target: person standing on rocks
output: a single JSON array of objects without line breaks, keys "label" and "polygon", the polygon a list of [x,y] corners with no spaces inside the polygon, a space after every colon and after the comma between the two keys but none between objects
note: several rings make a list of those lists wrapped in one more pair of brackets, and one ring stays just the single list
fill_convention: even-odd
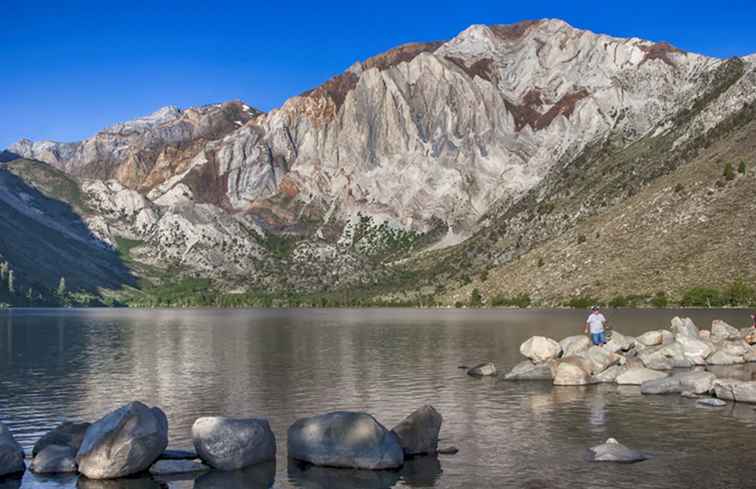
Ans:
[{"label": "person standing on rocks", "polygon": [[600,311],[598,306],[594,305],[591,309],[591,313],[586,322],[584,332],[586,333],[590,333],[593,345],[602,345],[606,343],[605,328],[608,322],[604,315]]}]

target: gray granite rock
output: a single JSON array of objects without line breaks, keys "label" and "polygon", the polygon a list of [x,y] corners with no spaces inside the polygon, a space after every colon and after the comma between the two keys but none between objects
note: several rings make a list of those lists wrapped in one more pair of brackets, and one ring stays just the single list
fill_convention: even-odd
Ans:
[{"label": "gray granite rock", "polygon": [[261,463],[275,460],[276,450],[276,444],[275,437],[267,420],[262,418],[241,419],[222,417],[203,417],[196,420],[192,428],[192,436],[195,449],[202,461],[214,468],[226,471],[239,469]]},{"label": "gray granite rock", "polygon": [[437,452],[440,429],[444,418],[431,405],[425,405],[415,411],[397,425],[391,430],[399,437],[399,442],[404,452],[405,456],[410,456],[426,454],[433,454]]}]

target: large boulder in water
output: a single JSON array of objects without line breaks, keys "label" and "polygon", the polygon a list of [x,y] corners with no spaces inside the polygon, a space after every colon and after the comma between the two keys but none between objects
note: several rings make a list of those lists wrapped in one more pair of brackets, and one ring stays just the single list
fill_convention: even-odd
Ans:
[{"label": "large boulder in water", "polygon": [[77,461],[80,473],[91,479],[108,479],[124,477],[144,471],[152,465],[166,448],[168,443],[168,421],[162,410],[156,407],[150,408],[140,402],[132,402],[112,412],[90,426],[87,431],[77,455]]},{"label": "large boulder in water", "polygon": [[716,397],[727,400],[748,403],[756,403],[756,381],[741,381],[733,379],[719,379],[714,381],[713,385]]},{"label": "large boulder in water", "polygon": [[606,350],[600,346],[593,346],[577,356],[585,358],[591,362],[591,368],[589,373],[596,374],[601,372],[612,366],[619,364],[622,357],[619,355]]},{"label": "large boulder in water", "polygon": [[605,443],[589,449],[590,460],[597,462],[632,463],[643,461],[649,459],[649,455],[639,451],[631,449],[623,445],[613,438],[609,438]]},{"label": "large boulder in water", "polygon": [[662,378],[667,376],[667,373],[645,368],[631,368],[619,375],[615,380],[616,383],[620,385],[640,385],[647,381]]},{"label": "large boulder in water", "polygon": [[77,472],[76,453],[70,446],[52,445],[47,445],[40,451],[34,457],[30,467],[33,472],[39,474],[70,473]]},{"label": "large boulder in water", "polygon": [[276,450],[276,443],[274,435],[267,420],[262,418],[239,419],[223,417],[203,417],[196,420],[192,428],[193,443],[198,456],[206,463],[212,467],[224,471],[235,470],[265,462],[275,460]]},{"label": "large boulder in water", "polygon": [[35,444],[32,450],[32,455],[35,456],[47,446],[53,445],[70,447],[76,455],[81,445],[87,430],[91,424],[86,422],[82,423],[64,422],[40,438]]},{"label": "large boulder in water", "polygon": [[431,405],[425,405],[415,411],[393,428],[392,431],[397,435],[400,444],[406,456],[420,455],[425,454],[435,454],[438,449],[439,434],[443,420],[442,416]]},{"label": "large boulder in water", "polygon": [[713,353],[706,358],[706,363],[709,365],[721,366],[741,364],[745,363],[744,357],[742,356],[735,355],[723,350],[718,350]]},{"label": "large boulder in water", "polygon": [[521,354],[535,362],[544,362],[555,358],[559,356],[562,350],[560,344],[553,340],[552,339],[540,336],[534,336],[525,341],[520,347]]},{"label": "large boulder in water", "polygon": [[516,365],[510,372],[505,375],[505,380],[552,380],[554,375],[553,368],[553,361],[536,364],[529,360],[526,360]]},{"label": "large boulder in water", "polygon": [[733,340],[740,338],[740,331],[736,328],[721,320],[714,320],[712,323],[711,332],[711,336],[715,339]]},{"label": "large boulder in water", "polygon": [[294,459],[321,466],[363,469],[391,469],[401,467],[404,460],[404,453],[396,434],[388,430],[369,414],[357,412],[333,412],[321,415],[297,420],[288,430],[288,455]]},{"label": "large boulder in water", "polygon": [[699,330],[690,318],[686,318],[674,317],[671,321],[671,328],[672,333],[676,336],[686,336],[695,338],[699,338]]},{"label": "large boulder in water", "polygon": [[493,376],[497,374],[496,368],[493,362],[486,362],[488,363],[483,363],[470,368],[467,372],[468,375],[476,377],[489,376]]},{"label": "large boulder in water", "polygon": [[649,331],[635,338],[636,345],[643,347],[662,345],[664,336],[661,330],[656,330],[652,331]]},{"label": "large boulder in water", "polygon": [[0,422],[0,477],[13,474],[24,472],[26,468],[24,460],[25,455],[22,448],[15,439],[10,431],[4,424]]},{"label": "large boulder in water", "polygon": [[577,335],[573,336],[567,337],[558,342],[562,351],[562,356],[565,357],[576,355],[588,349],[592,346],[591,340],[586,335]]},{"label": "large boulder in water", "polygon": [[575,386],[586,385],[594,383],[589,371],[586,370],[574,362],[562,361],[557,367],[553,381],[553,385],[558,386]]}]

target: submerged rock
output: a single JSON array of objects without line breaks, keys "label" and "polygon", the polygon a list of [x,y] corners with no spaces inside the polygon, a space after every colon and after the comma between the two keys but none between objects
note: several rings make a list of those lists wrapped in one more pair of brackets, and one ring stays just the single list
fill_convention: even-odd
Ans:
[{"label": "submerged rock", "polygon": [[208,466],[199,462],[191,460],[168,460],[165,459],[156,461],[149,469],[150,474],[157,475],[168,475],[190,473],[201,472],[211,470]]},{"label": "submerged rock", "polygon": [[667,373],[645,368],[631,368],[619,375],[615,380],[616,383],[622,385],[640,385],[647,381],[663,378],[667,376]]},{"label": "submerged rock", "polygon": [[70,446],[52,445],[46,445],[42,450],[37,453],[33,460],[30,469],[34,472],[39,474],[68,473],[77,472],[76,453]]},{"label": "submerged rock", "polygon": [[409,456],[425,454],[433,454],[437,452],[439,436],[440,431],[443,420],[442,416],[430,405],[425,405],[415,411],[393,428],[393,432],[397,435],[400,445],[404,452],[405,456]]},{"label": "submerged rock", "polygon": [[385,428],[369,414],[357,412],[334,412],[302,419],[294,423],[288,430],[288,455],[295,459],[321,466],[367,469],[389,469],[401,467],[404,461],[404,454],[397,435]]},{"label": "submerged rock", "polygon": [[144,471],[154,463],[168,445],[168,421],[163,411],[156,407],[150,408],[139,402],[132,402],[107,415],[90,426],[86,433],[77,456],[79,471],[89,479],[107,479],[123,477]]},{"label": "submerged rock", "polygon": [[623,445],[613,438],[609,438],[605,443],[589,449],[589,460],[598,462],[633,463],[650,459],[649,455],[639,451],[631,449]]},{"label": "submerged rock", "polygon": [[484,376],[493,376],[497,374],[496,368],[493,362],[488,362],[486,363],[482,363],[471,368],[467,372],[468,375],[477,377]]},{"label": "submerged rock", "polygon": [[553,340],[552,339],[540,336],[534,336],[525,341],[520,347],[521,354],[533,361],[537,363],[547,361],[555,358],[559,356],[562,350],[560,344]]},{"label": "submerged rock", "polygon": [[24,460],[25,456],[22,447],[16,441],[9,429],[0,421],[0,477],[20,473],[25,471],[26,467]]},{"label": "submerged rock", "polygon": [[554,375],[553,362],[546,362],[536,364],[529,360],[526,360],[516,365],[504,378],[507,380],[552,380]]},{"label": "submerged rock", "polygon": [[727,405],[727,402],[720,400],[722,399],[710,398],[707,398],[703,399],[699,399],[697,402],[698,405],[700,405],[712,407],[722,407]]},{"label": "submerged rock", "polygon": [[240,419],[223,417],[203,417],[196,420],[192,428],[192,437],[194,446],[200,459],[211,467],[225,471],[236,470],[261,463],[275,460],[276,450],[276,443],[274,435],[267,420],[263,418]]}]

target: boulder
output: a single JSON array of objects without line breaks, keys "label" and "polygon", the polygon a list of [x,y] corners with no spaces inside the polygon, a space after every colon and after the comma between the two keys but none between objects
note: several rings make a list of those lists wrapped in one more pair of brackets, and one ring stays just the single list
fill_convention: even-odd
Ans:
[{"label": "boulder", "polygon": [[676,336],[686,336],[695,338],[699,338],[699,330],[690,318],[686,318],[674,317],[671,321],[671,332]]},{"label": "boulder", "polygon": [[666,346],[660,344],[659,346],[649,347],[639,352],[638,358],[642,361],[645,367],[656,370],[671,370],[673,367],[672,360],[666,356],[665,352]]},{"label": "boulder", "polygon": [[702,371],[696,371],[682,373],[667,377],[646,381],[641,384],[641,393],[646,394],[664,394],[688,392],[695,394],[702,394],[711,391],[716,376],[710,372]]},{"label": "boulder", "polygon": [[404,453],[397,436],[383,426],[369,414],[357,412],[334,412],[298,420],[288,429],[288,455],[294,459],[321,466],[367,469],[391,469],[401,467],[404,461]]},{"label": "boulder", "polygon": [[397,435],[400,445],[404,452],[405,456],[410,456],[426,454],[436,454],[438,447],[439,434],[443,420],[441,415],[430,405],[425,405],[415,411],[393,428],[393,432]]},{"label": "boulder", "polygon": [[529,360],[526,360],[516,365],[510,372],[505,375],[505,380],[553,380],[553,375],[552,367],[553,361],[536,364]]},{"label": "boulder", "polygon": [[70,447],[74,451],[74,455],[78,452],[90,423],[79,423],[65,422],[47,433],[36,442],[32,450],[32,455],[35,456],[47,446],[51,445],[64,446]]},{"label": "boulder", "polygon": [[719,350],[735,356],[743,356],[751,352],[752,350],[749,344],[744,341],[740,339],[735,340],[730,340],[721,342],[717,345],[717,349]]},{"label": "boulder", "polygon": [[708,330],[699,330],[699,338],[702,339],[706,340],[711,338],[711,332]]},{"label": "boulder", "polygon": [[741,364],[745,363],[744,357],[735,355],[722,350],[718,350],[707,357],[706,360],[707,364],[720,366],[721,365],[732,365]]},{"label": "boulder", "polygon": [[594,383],[589,372],[574,363],[568,362],[560,362],[556,370],[556,373],[553,380],[553,385],[560,386],[573,386],[586,385]]},{"label": "boulder", "polygon": [[613,438],[609,438],[604,444],[593,447],[589,449],[591,461],[600,462],[632,463],[647,460],[650,456],[639,451],[630,449],[623,445]]},{"label": "boulder", "polygon": [[653,331],[649,331],[635,338],[636,345],[641,345],[645,347],[661,345],[663,342],[663,335],[660,329]]},{"label": "boulder", "polygon": [[745,328],[739,329],[740,337],[750,345],[756,344],[756,329],[752,327]]},{"label": "boulder", "polygon": [[585,358],[590,361],[592,365],[589,373],[594,374],[602,372],[612,366],[619,364],[621,357],[620,355],[613,353],[600,346],[592,346],[587,350],[578,355],[579,356]]},{"label": "boulder", "polygon": [[47,445],[37,453],[34,457],[30,467],[33,472],[40,474],[65,473],[70,473],[77,472],[76,453],[72,447],[68,446],[54,445]]},{"label": "boulder", "polygon": [[615,382],[616,378],[623,372],[625,371],[625,367],[617,365],[611,367],[604,371],[594,376],[594,380],[599,383],[610,383]]},{"label": "boulder", "polygon": [[585,335],[577,335],[565,338],[560,341],[559,344],[562,351],[562,356],[566,357],[578,354],[586,350],[592,346],[591,340]]},{"label": "boulder", "polygon": [[215,469],[226,471],[235,470],[265,462],[275,460],[276,450],[276,443],[274,435],[267,420],[263,418],[256,418],[242,419],[222,417],[203,417],[196,420],[192,428],[192,437],[195,450],[202,461]]},{"label": "boulder", "polygon": [[0,421],[0,477],[24,472],[26,468],[24,460],[25,456],[22,447],[17,443],[9,429]]},{"label": "boulder", "polygon": [[738,329],[721,320],[714,320],[712,323],[711,332],[711,336],[716,338],[727,339],[740,339],[740,333]]},{"label": "boulder", "polygon": [[562,350],[560,344],[553,340],[552,339],[540,336],[534,336],[525,341],[520,347],[520,353],[534,362],[538,363],[547,361],[558,357]]},{"label": "boulder", "polygon": [[168,445],[168,421],[163,411],[156,407],[150,408],[139,402],[132,402],[112,412],[90,426],[87,430],[76,458],[80,473],[91,479],[107,479],[123,477],[144,471],[154,463]]},{"label": "boulder", "polygon": [[635,338],[628,336],[626,336],[615,330],[611,332],[609,340],[604,346],[605,349],[613,353],[617,353],[621,351],[626,352],[630,350],[635,344]]},{"label": "boulder", "polygon": [[756,403],[756,381],[741,381],[733,379],[716,379],[713,385],[716,397],[727,400],[748,403]]},{"label": "boulder", "polygon": [[493,376],[497,374],[496,368],[493,362],[489,362],[485,363],[482,363],[471,368],[467,371],[467,375],[479,377],[484,376]]},{"label": "boulder", "polygon": [[560,364],[564,363],[568,363],[579,367],[587,373],[592,372],[595,367],[592,362],[588,359],[581,356],[576,355],[563,358],[553,363],[553,372],[555,376],[557,371]]},{"label": "boulder", "polygon": [[727,405],[727,402],[720,400],[722,399],[710,398],[698,399],[696,404],[711,407],[722,407]]},{"label": "boulder", "polygon": [[752,349],[751,350],[743,356],[744,362],[749,363],[751,363],[756,362],[756,350]]},{"label": "boulder", "polygon": [[714,347],[710,342],[684,335],[678,335],[676,338],[676,342],[682,346],[685,357],[691,360],[697,365],[706,365],[705,358],[709,355],[714,352]]},{"label": "boulder", "polygon": [[615,380],[616,383],[620,385],[640,385],[644,382],[651,380],[659,379],[667,376],[667,373],[645,368],[631,368],[619,375]]},{"label": "boulder", "polygon": [[201,472],[210,470],[209,466],[193,460],[177,459],[163,459],[157,461],[150,467],[149,472],[153,475],[169,475],[191,473]]}]

